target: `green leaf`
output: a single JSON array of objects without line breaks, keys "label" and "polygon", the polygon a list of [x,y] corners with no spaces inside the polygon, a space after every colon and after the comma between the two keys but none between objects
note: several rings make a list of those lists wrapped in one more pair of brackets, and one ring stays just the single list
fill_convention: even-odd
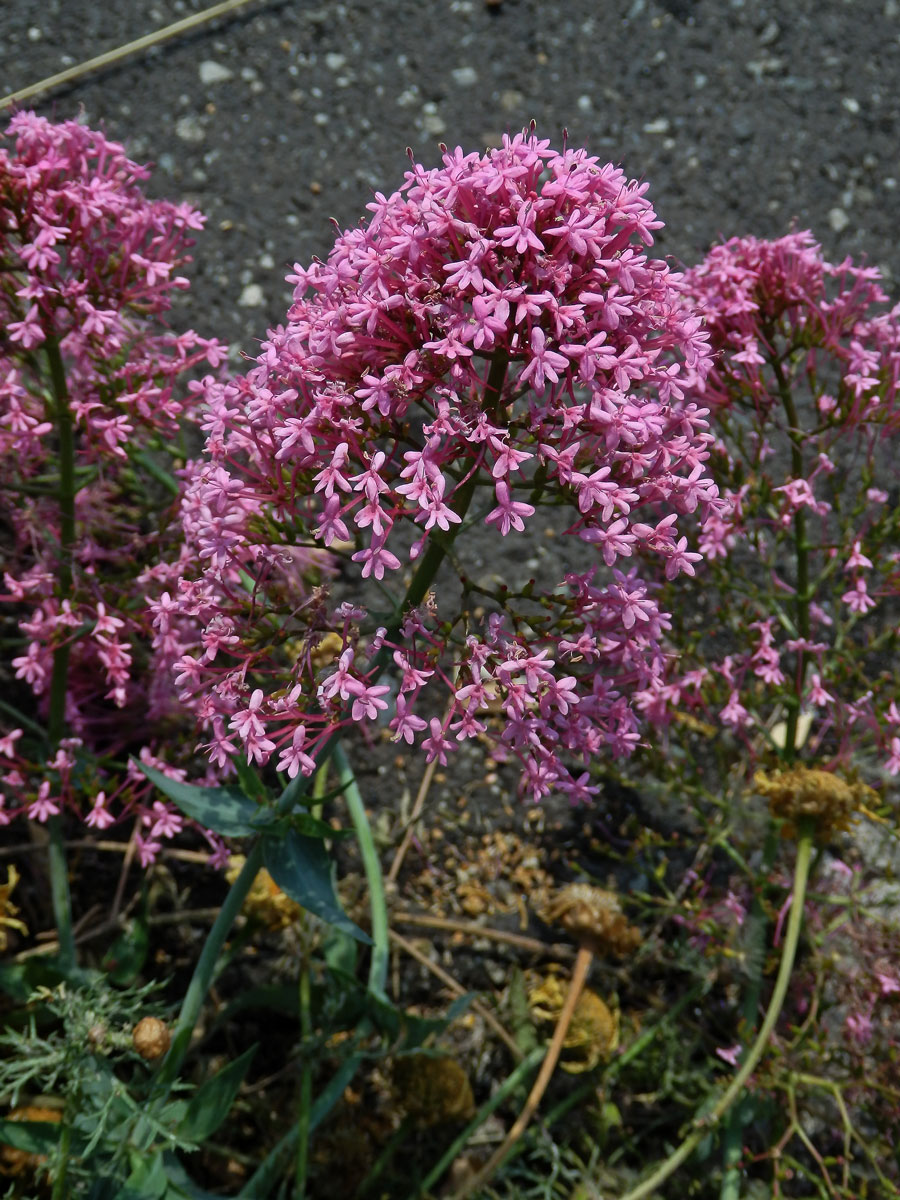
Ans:
[{"label": "green leaf", "polygon": [[236,837],[251,836],[254,832],[252,820],[260,814],[260,807],[240,789],[229,787],[206,787],[186,784],[174,781],[157,770],[132,758],[133,763],[170,799],[188,816],[196,820],[206,828],[223,836]]},{"label": "green leaf", "polygon": [[277,838],[266,836],[264,840],[264,860],[266,868],[281,889],[304,908],[326,922],[367,944],[372,944],[369,936],[345,915],[340,905],[332,878],[332,863],[321,840],[304,836],[291,829],[285,836]]},{"label": "green leaf", "polygon": [[186,1114],[178,1129],[179,1137],[201,1144],[220,1126],[227,1116],[236,1097],[257,1048],[253,1046],[202,1085],[188,1103]]},{"label": "green leaf", "polygon": [[333,929],[324,940],[322,946],[322,953],[328,967],[341,970],[349,976],[353,977],[357,964],[357,943],[342,930]]},{"label": "green leaf", "polygon": [[124,1191],[119,1194],[130,1200],[161,1200],[168,1189],[168,1181],[161,1150],[151,1158],[143,1157],[138,1152],[131,1152],[130,1157],[132,1171],[125,1183]]},{"label": "green leaf", "polygon": [[58,1142],[61,1134],[61,1124],[54,1122],[0,1120],[0,1143],[31,1154],[46,1155],[52,1151]]}]

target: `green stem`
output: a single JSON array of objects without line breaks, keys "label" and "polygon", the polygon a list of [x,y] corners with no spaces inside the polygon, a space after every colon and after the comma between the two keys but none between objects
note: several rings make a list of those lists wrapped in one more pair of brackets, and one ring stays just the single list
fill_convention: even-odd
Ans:
[{"label": "green stem", "polygon": [[369,988],[379,999],[387,1000],[386,987],[390,951],[387,907],[380,862],[365,807],[351,766],[342,745],[338,744],[333,755],[339,778],[358,840],[368,888],[373,943],[369,975]]},{"label": "green stem", "polygon": [[[163,1097],[167,1096],[179,1072],[216,966],[218,956],[258,871],[263,863],[263,843],[260,837],[253,846],[239,876],[232,885],[217,919],[209,933],[181,1008],[172,1045],[160,1071],[157,1082]],[[415,571],[397,615],[388,630],[388,639],[397,631],[407,610],[421,603],[428,591],[462,523],[450,534],[440,540],[433,536]],[[499,351],[494,354],[486,386],[485,405],[489,404],[489,398],[501,396],[508,363],[505,352]],[[280,816],[290,812],[309,787],[310,783],[299,774],[284,790],[277,803],[277,810]],[[476,488],[478,472],[474,470],[455,495],[453,509],[461,518],[465,516]],[[336,729],[320,748],[315,761],[320,768],[339,748],[340,730]],[[388,662],[391,651],[383,645],[367,666],[367,674],[376,673]],[[382,970],[382,958],[373,951],[372,970]]]},{"label": "green stem", "polygon": [[[805,510],[801,507],[795,512],[793,522],[796,571],[796,605],[797,633],[800,638],[810,640],[810,607],[812,598],[809,575],[809,548]],[[802,480],[804,471],[802,447],[803,437],[791,388],[778,358],[773,356],[771,362],[788,425],[788,434],[791,446],[791,467],[793,478]],[[796,693],[788,711],[783,756],[788,765],[796,758],[796,740],[806,666],[806,656],[802,648],[798,652],[798,666],[795,679]]]},{"label": "green stem", "polygon": [[742,1091],[764,1054],[784,1004],[790,980],[802,925],[803,907],[808,879],[813,839],[809,826],[805,824],[799,837],[790,912],[780,967],[768,1009],[757,1037],[733,1079],[711,1111],[695,1118],[694,1130],[670,1156],[645,1181],[626,1193],[620,1200],[640,1200],[651,1195],[692,1153],[729,1110]]},{"label": "green stem", "polygon": [[[762,900],[762,889],[758,888],[754,894],[749,916],[747,954],[750,970],[749,984],[742,1007],[742,1019],[746,1037],[751,1036],[756,1028],[764,975],[766,936],[769,923]],[[719,1200],[738,1200],[740,1184],[740,1172],[737,1165],[742,1155],[744,1122],[738,1109],[734,1109],[729,1113],[724,1136],[723,1153],[724,1171]],[[780,838],[775,823],[770,817],[764,846],[759,878],[766,881],[770,878]]]},{"label": "green stem", "polygon": [[65,1200],[66,1195],[67,1171],[71,1141],[71,1128],[70,1115],[67,1107],[62,1126],[58,1150],[58,1169],[53,1181],[51,1200]]},{"label": "green stem", "polygon": [[[238,1194],[238,1200],[265,1200],[278,1180],[293,1149],[298,1136],[298,1125],[294,1123],[266,1157]],[[325,1120],[338,1102],[366,1057],[360,1053],[343,1062],[329,1083],[311,1106],[308,1130],[310,1134]]]},{"label": "green stem", "polygon": [[[48,337],[45,344],[54,394],[54,415],[58,437],[59,479],[57,495],[60,527],[59,556],[57,567],[57,587],[60,603],[70,598],[72,591],[72,550],[75,540],[75,458],[73,424],[63,361],[56,339]],[[52,902],[59,943],[59,963],[65,972],[76,966],[76,956],[70,890],[61,816],[53,815],[47,823],[49,842],[48,851]],[[64,643],[54,650],[49,697],[48,735],[52,750],[57,748],[64,734],[70,648],[70,642],[67,635]]]},{"label": "green stem", "polygon": [[312,1032],[310,972],[308,956],[305,950],[301,969],[299,997],[302,1055],[300,1109],[297,1122],[297,1142],[295,1184],[295,1200],[303,1200],[306,1190],[312,1094],[312,1065],[310,1051]]},{"label": "green stem", "polygon": [[546,1047],[541,1046],[535,1048],[515,1069],[477,1112],[475,1116],[449,1147],[411,1196],[410,1200],[423,1196],[434,1186],[463,1150],[473,1134],[481,1127],[488,1118],[509,1096],[513,1094],[541,1061],[546,1053]]},{"label": "green stem", "polygon": [[167,1095],[179,1072],[187,1052],[200,1011],[213,978],[220,953],[257,875],[263,864],[263,842],[260,838],[252,847],[238,876],[232,885],[205,942],[182,1004],[169,1052],[160,1069],[156,1083],[163,1096]]}]

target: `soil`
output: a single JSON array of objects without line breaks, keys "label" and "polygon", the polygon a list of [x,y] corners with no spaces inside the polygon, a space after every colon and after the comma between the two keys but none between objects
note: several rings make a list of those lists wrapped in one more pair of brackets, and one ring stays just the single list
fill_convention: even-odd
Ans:
[{"label": "soil", "polygon": [[[196,203],[210,218],[197,246],[187,317],[202,332],[223,336],[250,354],[268,326],[283,319],[290,291],[283,278],[294,262],[326,255],[333,239],[332,218],[343,228],[358,222],[374,190],[392,191],[407,167],[406,147],[429,166],[437,162],[439,141],[476,150],[535,119],[541,136],[587,146],[650,183],[650,196],[666,226],[656,241],[660,253],[691,264],[720,236],[778,236],[794,224],[812,229],[832,259],[863,256],[895,275],[900,274],[898,136],[900,129],[900,2],[891,0],[794,0],[788,5],[755,0],[431,0],[356,0],[346,3],[253,0],[238,12],[31,101],[42,114],[101,123],[139,159],[156,162],[155,192]],[[0,21],[0,92],[10,92],[204,9],[203,0],[7,0]]]}]

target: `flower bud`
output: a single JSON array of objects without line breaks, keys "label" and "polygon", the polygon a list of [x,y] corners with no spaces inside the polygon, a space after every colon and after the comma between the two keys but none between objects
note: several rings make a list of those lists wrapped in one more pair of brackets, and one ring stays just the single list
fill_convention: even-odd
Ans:
[{"label": "flower bud", "polygon": [[134,1048],[143,1059],[151,1061],[161,1058],[168,1050],[171,1043],[171,1035],[165,1023],[161,1019],[153,1017],[145,1017],[138,1022],[132,1033],[132,1041]]}]

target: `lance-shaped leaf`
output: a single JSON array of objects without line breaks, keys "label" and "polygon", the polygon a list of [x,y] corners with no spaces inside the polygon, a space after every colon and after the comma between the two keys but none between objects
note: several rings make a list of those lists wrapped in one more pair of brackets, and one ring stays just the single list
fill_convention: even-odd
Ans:
[{"label": "lance-shaped leaf", "polygon": [[266,836],[264,842],[264,859],[266,868],[281,889],[304,908],[329,924],[348,933],[359,941],[371,944],[369,936],[345,915],[342,909],[334,887],[332,876],[332,863],[321,839],[305,836],[291,829],[285,835],[277,837]]},{"label": "lance-shaped leaf", "polygon": [[252,820],[261,812],[258,804],[236,787],[208,787],[186,784],[173,780],[156,769],[136,760],[131,760],[181,811],[208,829],[223,836],[236,837],[250,836],[255,832]]}]

